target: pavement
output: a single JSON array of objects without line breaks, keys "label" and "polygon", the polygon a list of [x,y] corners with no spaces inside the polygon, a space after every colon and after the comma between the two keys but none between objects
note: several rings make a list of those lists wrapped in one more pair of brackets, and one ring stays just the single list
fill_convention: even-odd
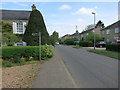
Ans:
[{"label": "pavement", "polygon": [[[82,47],[82,49],[89,50],[94,49],[94,47]],[[96,50],[106,50],[106,48],[99,48],[95,47]]]},{"label": "pavement", "polygon": [[53,58],[48,62],[47,62],[44,64],[43,65],[38,76],[34,82],[32,88],[117,88],[118,86],[118,60],[116,59],[93,53],[87,52],[87,50],[82,48],[79,49],[73,48],[70,46],[56,46],[55,54]]},{"label": "pavement", "polygon": [[38,75],[36,79],[33,83],[32,88],[77,88],[77,86],[71,75],[67,69],[62,59],[62,58],[59,53],[55,50],[55,54],[54,57],[47,62],[46,62],[41,66],[40,73]]}]

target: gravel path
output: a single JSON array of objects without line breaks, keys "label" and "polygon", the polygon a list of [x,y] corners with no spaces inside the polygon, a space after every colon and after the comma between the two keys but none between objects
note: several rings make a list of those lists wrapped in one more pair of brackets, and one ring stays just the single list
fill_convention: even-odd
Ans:
[{"label": "gravel path", "polygon": [[9,68],[3,68],[2,71],[2,88],[30,88],[34,79],[35,79],[35,77],[40,70],[40,64],[28,64],[30,65],[17,66]]}]

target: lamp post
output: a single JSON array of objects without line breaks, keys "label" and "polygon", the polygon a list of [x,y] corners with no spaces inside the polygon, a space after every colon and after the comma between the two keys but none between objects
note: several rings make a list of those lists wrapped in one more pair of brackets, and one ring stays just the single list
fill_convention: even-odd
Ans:
[{"label": "lamp post", "polygon": [[95,13],[93,11],[92,13],[94,16],[94,51],[95,49]]},{"label": "lamp post", "polygon": [[[41,61],[41,32],[37,33],[32,33],[33,37],[34,36],[39,36],[39,61]],[[40,35],[38,35],[38,34],[39,34]]]}]

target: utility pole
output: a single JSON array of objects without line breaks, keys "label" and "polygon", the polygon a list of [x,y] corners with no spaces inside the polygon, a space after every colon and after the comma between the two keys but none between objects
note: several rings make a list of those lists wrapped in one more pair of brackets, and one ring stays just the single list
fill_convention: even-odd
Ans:
[{"label": "utility pole", "polygon": [[93,11],[92,13],[94,16],[94,51],[95,49],[95,13]]}]

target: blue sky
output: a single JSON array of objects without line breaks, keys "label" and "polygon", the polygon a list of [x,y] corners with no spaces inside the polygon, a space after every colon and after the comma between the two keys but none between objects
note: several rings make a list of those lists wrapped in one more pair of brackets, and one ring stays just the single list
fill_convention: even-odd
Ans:
[{"label": "blue sky", "polygon": [[118,3],[116,2],[5,2],[3,3],[2,4],[2,9],[13,10],[26,10],[31,11],[31,8],[32,4],[35,4],[37,8],[42,14],[43,15],[46,26],[49,33],[51,35],[53,31],[55,31],[59,32],[60,37],[66,34],[71,34],[75,32],[76,31],[75,28],[76,24],[78,27],[78,31],[80,32],[88,25],[93,24],[93,14],[92,16],[91,12],[95,12],[96,14],[96,23],[99,20],[103,21],[105,25],[106,26],[107,26],[117,21],[118,19]]}]

